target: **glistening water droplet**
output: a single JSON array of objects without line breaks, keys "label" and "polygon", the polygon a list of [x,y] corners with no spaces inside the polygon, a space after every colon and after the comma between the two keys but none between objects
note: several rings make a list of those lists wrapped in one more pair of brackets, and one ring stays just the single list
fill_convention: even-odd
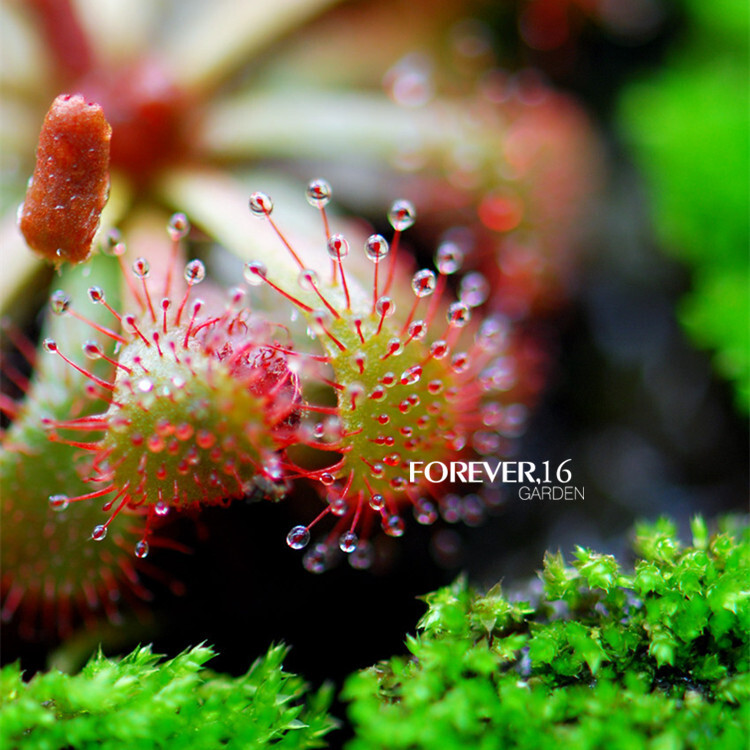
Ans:
[{"label": "glistening water droplet", "polygon": [[426,269],[422,269],[413,275],[411,283],[412,290],[417,297],[425,297],[431,295],[434,291],[436,287],[436,278],[433,271]]},{"label": "glistening water droplet", "polygon": [[267,194],[262,192],[255,192],[251,194],[249,201],[249,205],[251,212],[257,217],[262,218],[271,214],[273,210],[273,202]]},{"label": "glistening water droplet", "polygon": [[246,282],[252,286],[259,286],[263,284],[267,271],[265,264],[260,261],[252,261],[247,263],[246,263],[243,269],[243,275]]},{"label": "glistening water droplet", "polygon": [[107,533],[107,527],[103,525],[97,525],[94,529],[92,533],[92,539],[96,541],[101,541],[106,537]]},{"label": "glistening water droplet", "polygon": [[204,280],[206,273],[205,265],[199,260],[195,259],[186,264],[184,272],[184,277],[187,283],[191,285],[195,285],[200,283]]},{"label": "glistening water droplet", "polygon": [[416,219],[416,210],[413,204],[407,200],[397,200],[392,205],[388,213],[388,219],[394,229],[398,231],[404,231],[413,225]]},{"label": "glistening water droplet", "polygon": [[318,178],[311,181],[306,188],[306,197],[311,206],[322,207],[327,205],[331,199],[332,195],[331,185],[326,180]]},{"label": "glistening water droplet", "polygon": [[299,525],[292,528],[286,536],[286,541],[289,547],[293,549],[302,549],[309,543],[310,537],[310,532],[305,526]]},{"label": "glistening water droplet", "polygon": [[174,243],[186,237],[190,230],[190,224],[185,214],[183,213],[174,213],[167,224],[167,231],[170,238]]},{"label": "glistening water droplet", "polygon": [[352,531],[348,531],[342,535],[339,540],[339,546],[342,552],[349,554],[355,551],[359,542],[357,534]]},{"label": "glistening water droplet", "polygon": [[367,257],[372,261],[376,263],[388,255],[390,249],[388,243],[382,235],[376,234],[372,234],[367,240],[365,244],[365,249]]},{"label": "glistening water droplet", "polygon": [[56,290],[50,297],[50,307],[52,312],[56,315],[62,315],[67,311],[71,302],[70,296],[61,290]]}]

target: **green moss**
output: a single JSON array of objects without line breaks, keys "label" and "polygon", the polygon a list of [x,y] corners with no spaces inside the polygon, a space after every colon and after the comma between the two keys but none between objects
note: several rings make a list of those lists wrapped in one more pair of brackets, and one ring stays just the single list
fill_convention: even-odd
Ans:
[{"label": "green moss", "polygon": [[709,536],[702,519],[693,521],[693,546],[680,546],[671,523],[664,521],[637,529],[635,570],[626,573],[613,557],[578,548],[570,565],[559,554],[547,555],[541,576],[542,592],[534,602],[511,602],[498,587],[481,595],[461,580],[424,598],[429,608],[418,625],[419,634],[406,640],[411,656],[394,658],[348,678],[344,691],[356,735],[347,750],[451,748],[585,748],[675,750],[691,748],[747,748],[750,710],[750,537],[745,530],[740,541],[728,532]]},{"label": "green moss", "polygon": [[302,679],[283,671],[282,662],[288,649],[275,645],[240,678],[216,674],[203,667],[215,652],[201,645],[164,662],[147,647],[140,647],[122,659],[112,660],[97,653],[77,676],[55,671],[37,675],[26,684],[16,663],[0,671],[0,746],[6,750],[53,750],[57,748],[149,749],[158,748],[201,750],[219,748],[312,748],[324,745],[323,736],[335,726],[327,712],[331,699],[330,687],[308,696]]}]

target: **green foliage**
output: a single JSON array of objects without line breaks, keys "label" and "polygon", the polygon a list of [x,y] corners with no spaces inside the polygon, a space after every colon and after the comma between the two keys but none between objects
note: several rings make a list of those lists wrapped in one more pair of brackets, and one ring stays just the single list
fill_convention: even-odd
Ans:
[{"label": "green foliage", "polygon": [[748,41],[750,11],[745,0],[719,0],[709,3],[692,0],[687,5],[689,24],[688,33],[664,70],[627,91],[622,105],[622,124],[649,185],[657,228],[665,246],[692,267],[692,289],[681,305],[680,316],[684,327],[699,345],[716,350],[716,369],[735,383],[740,404],[750,407],[750,346],[747,319],[750,304],[748,247],[750,243],[750,184],[746,170],[750,154],[750,82],[748,78]]},{"label": "green foliage", "polygon": [[547,554],[541,576],[543,591],[534,603],[512,601],[497,586],[482,596],[461,580],[425,597],[429,609],[419,623],[419,634],[406,640],[411,657],[397,657],[350,677],[343,690],[357,734],[347,750],[408,749],[584,748],[678,750],[693,748],[747,748],[750,714],[750,537],[745,530],[740,541],[727,532],[710,537],[702,519],[693,521],[693,546],[683,548],[675,538],[675,529],[667,520],[638,528],[635,570],[627,574],[613,557],[578,547],[571,565],[559,554]]},{"label": "green foliage", "polygon": [[140,647],[122,659],[112,660],[97,653],[78,675],[72,676],[56,671],[36,675],[29,683],[23,682],[18,664],[6,666],[0,674],[0,746],[5,750],[53,750],[57,748],[151,749],[159,748],[199,750],[203,748],[312,748],[324,745],[323,736],[335,726],[327,711],[333,694],[327,687],[303,700],[306,688],[301,678],[284,672],[281,664],[288,650],[282,646],[272,646],[266,655],[255,662],[244,676],[234,678],[213,673],[203,666],[215,654],[210,648],[199,646],[163,662],[146,647]]}]

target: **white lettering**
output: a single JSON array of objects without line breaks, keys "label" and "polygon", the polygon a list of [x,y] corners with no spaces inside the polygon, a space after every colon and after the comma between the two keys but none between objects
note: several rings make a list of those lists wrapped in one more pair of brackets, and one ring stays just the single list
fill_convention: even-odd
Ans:
[{"label": "white lettering", "polygon": [[417,469],[417,466],[422,466],[424,462],[418,461],[420,462],[410,462],[409,467],[409,475],[411,484],[416,484],[416,473],[422,474],[423,473],[421,469]]},{"label": "white lettering", "polygon": [[489,462],[484,462],[485,470],[490,481],[494,482],[502,466],[502,462],[498,462],[495,464],[494,473],[490,468]]},{"label": "white lettering", "polygon": [[450,472],[451,482],[456,482],[459,480],[465,483],[468,481],[466,477],[467,465],[465,462],[452,462],[450,465]]},{"label": "white lettering", "polygon": [[[425,478],[432,483],[437,483],[445,481],[445,480],[448,475],[448,470],[445,464],[441,462],[431,462],[426,465],[424,471]],[[436,479],[432,476],[431,467],[437,465],[442,469],[442,476],[438,479]]]}]

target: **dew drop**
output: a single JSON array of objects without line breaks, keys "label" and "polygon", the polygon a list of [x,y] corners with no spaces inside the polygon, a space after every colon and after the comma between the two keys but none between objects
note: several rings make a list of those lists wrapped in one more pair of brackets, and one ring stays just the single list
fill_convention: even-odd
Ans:
[{"label": "dew drop", "polygon": [[497,351],[504,348],[509,332],[509,324],[506,319],[498,316],[493,316],[483,321],[476,338],[477,344],[482,348],[489,351]]},{"label": "dew drop", "polygon": [[93,303],[103,303],[106,301],[104,292],[102,288],[98,286],[93,286],[88,288],[88,295],[90,299]]},{"label": "dew drop", "polygon": [[443,389],[443,381],[435,379],[429,382],[428,385],[428,390],[430,394],[435,395],[439,394]]},{"label": "dew drop", "polygon": [[69,507],[69,499],[67,495],[61,494],[51,495],[49,498],[49,504],[52,509],[57,512],[61,512],[65,510]]},{"label": "dew drop", "polygon": [[135,556],[140,559],[143,559],[147,557],[149,553],[149,546],[148,542],[144,540],[140,540],[135,546]]},{"label": "dew drop", "polygon": [[184,277],[187,283],[192,286],[200,283],[204,280],[206,273],[205,265],[200,260],[194,259],[187,263],[184,270]]},{"label": "dew drop", "polygon": [[430,349],[431,357],[438,360],[442,359],[447,355],[449,351],[449,347],[446,341],[442,340],[437,340],[431,344]]},{"label": "dew drop", "polygon": [[377,301],[376,306],[376,310],[379,315],[383,317],[390,317],[395,313],[396,309],[395,304],[391,298],[386,296],[382,296]]},{"label": "dew drop", "polygon": [[349,511],[349,505],[345,497],[334,495],[330,495],[328,499],[330,510],[332,514],[338,517],[346,516]]},{"label": "dew drop", "polygon": [[133,264],[132,269],[135,276],[140,279],[144,279],[148,277],[150,273],[150,266],[148,262],[145,258],[139,257],[141,258],[137,258]]},{"label": "dew drop", "polygon": [[439,503],[440,512],[444,520],[449,523],[456,523],[461,517],[460,509],[461,505],[461,500],[456,494],[446,494],[440,498]]},{"label": "dew drop", "polygon": [[385,505],[385,499],[383,495],[379,494],[373,494],[369,500],[369,505],[373,510],[378,511],[382,510]]},{"label": "dew drop", "polygon": [[400,355],[403,351],[403,344],[399,338],[394,337],[389,340],[387,346],[387,351],[390,356],[396,356]]},{"label": "dew drop", "polygon": [[407,200],[397,200],[392,205],[388,213],[388,219],[392,227],[398,231],[403,231],[409,228],[414,224],[416,217],[416,210],[413,204]]},{"label": "dew drop", "polygon": [[364,373],[366,367],[367,361],[367,355],[363,352],[358,352],[353,355],[352,359],[360,374]]},{"label": "dew drop", "polygon": [[477,272],[472,272],[462,278],[460,283],[459,300],[472,308],[477,307],[484,303],[488,298],[490,288],[485,276]]},{"label": "dew drop", "polygon": [[341,234],[334,234],[328,239],[327,246],[328,254],[331,259],[338,261],[347,256],[349,252],[349,244],[345,237]]},{"label": "dew drop", "polygon": [[107,527],[104,525],[97,525],[94,529],[92,533],[92,539],[96,541],[101,541],[106,537],[107,533]]},{"label": "dew drop", "polygon": [[433,271],[427,269],[423,269],[416,272],[413,276],[411,282],[411,286],[414,293],[417,297],[425,297],[431,295],[434,291],[436,287],[436,277]]},{"label": "dew drop", "polygon": [[519,402],[508,406],[505,411],[504,416],[503,423],[499,430],[501,434],[507,437],[516,437],[522,434],[525,429],[528,416],[528,408]]},{"label": "dew drop", "polygon": [[56,352],[58,349],[56,341],[50,338],[45,338],[42,343],[44,349],[49,352]]},{"label": "dew drop", "polygon": [[186,237],[190,230],[190,224],[185,214],[183,213],[176,213],[171,216],[167,225],[167,231],[170,238],[173,242],[180,241]]},{"label": "dew drop", "polygon": [[106,234],[102,249],[105,255],[116,255],[115,248],[122,243],[122,234],[118,229],[112,228],[106,232]]},{"label": "dew drop", "polygon": [[424,320],[416,320],[411,323],[408,328],[409,340],[421,340],[425,338],[428,326]]},{"label": "dew drop", "polygon": [[414,505],[414,516],[418,523],[422,525],[431,525],[436,522],[438,515],[437,508],[433,502],[425,498],[419,498]]},{"label": "dew drop", "polygon": [[301,525],[297,525],[290,530],[286,537],[286,542],[289,547],[296,550],[304,548],[310,542],[310,533],[307,527]]},{"label": "dew drop", "polygon": [[460,513],[462,521],[467,525],[472,527],[481,525],[485,516],[485,507],[481,497],[476,494],[470,494],[463,498],[460,505]]},{"label": "dew drop", "polygon": [[109,254],[115,257],[121,257],[125,255],[127,251],[127,245],[123,242],[117,242],[111,249]]},{"label": "dew drop", "polygon": [[[319,481],[325,486],[330,486],[334,483],[335,479],[333,474],[329,472],[322,472],[319,477]],[[322,436],[322,425],[321,427],[321,438]]]},{"label": "dew drop", "polygon": [[400,537],[403,535],[405,528],[405,524],[402,518],[397,514],[392,514],[382,519],[382,527],[384,532],[388,535],[394,537]]},{"label": "dew drop", "polygon": [[155,434],[150,436],[147,441],[147,449],[153,453],[161,452],[165,446],[165,440],[160,436]]},{"label": "dew drop", "polygon": [[243,275],[246,282],[251,286],[259,286],[263,284],[267,271],[265,264],[260,261],[252,261],[245,264],[243,270]]},{"label": "dew drop", "polygon": [[358,543],[357,547],[347,558],[351,566],[356,569],[361,570],[369,568],[372,564],[374,556],[372,545],[369,542],[363,541]]},{"label": "dew drop", "polygon": [[357,548],[359,540],[357,534],[352,531],[348,531],[342,535],[339,540],[339,547],[343,553],[352,554]]},{"label": "dew drop", "polygon": [[464,352],[454,354],[451,360],[451,368],[455,373],[460,374],[464,372],[469,368],[470,358],[468,354]]},{"label": "dew drop", "polygon": [[435,259],[436,266],[441,274],[448,275],[452,274],[459,270],[463,264],[464,254],[463,250],[454,242],[447,241],[440,244],[436,252]]},{"label": "dew drop", "polygon": [[453,327],[464,327],[471,320],[471,312],[469,307],[464,303],[459,301],[451,304],[447,310],[446,317],[449,325]]},{"label": "dew drop", "polygon": [[374,234],[367,238],[365,245],[365,250],[368,258],[375,263],[377,263],[388,255],[390,249],[387,241],[381,234]]},{"label": "dew drop", "polygon": [[316,309],[311,313],[312,321],[310,327],[316,335],[321,336],[325,335],[327,326],[331,323],[332,317],[330,313],[327,309]]},{"label": "dew drop", "polygon": [[94,341],[86,341],[83,345],[83,351],[85,356],[92,360],[100,359],[103,353],[98,343]]},{"label": "dew drop", "polygon": [[485,430],[479,430],[474,433],[472,437],[472,445],[475,451],[480,455],[493,455],[499,450],[501,441],[500,437],[496,432]]},{"label": "dew drop", "polygon": [[214,446],[216,442],[216,437],[210,430],[202,429],[196,433],[196,443],[199,448],[206,450]]},{"label": "dew drop", "polygon": [[136,390],[142,393],[149,393],[153,391],[154,385],[152,380],[148,378],[141,378],[135,385]]},{"label": "dew drop", "polygon": [[70,296],[61,290],[56,290],[50,297],[50,307],[53,314],[58,315],[63,315],[69,309],[71,302]]},{"label": "dew drop", "polygon": [[167,516],[170,510],[169,506],[166,502],[162,501],[158,501],[154,506],[154,510],[155,514],[161,517]]},{"label": "dew drop", "polygon": [[415,365],[405,370],[401,375],[400,380],[401,385],[411,385],[416,383],[420,380],[422,373],[422,365]]},{"label": "dew drop", "polygon": [[319,280],[317,273],[313,270],[309,269],[304,269],[299,273],[298,280],[298,284],[304,291],[314,291],[317,286],[318,286]]},{"label": "dew drop", "polygon": [[318,544],[306,554],[303,559],[303,565],[308,572],[319,574],[326,570],[327,565],[328,547],[324,544]]},{"label": "dew drop", "polygon": [[318,178],[313,180],[307,185],[306,192],[306,197],[310,205],[317,207],[323,207],[327,205],[331,199],[332,193],[331,186],[326,180]]},{"label": "dew drop", "polygon": [[432,79],[432,63],[428,56],[417,52],[408,54],[400,60],[386,72],[383,81],[386,91],[390,97],[396,104],[407,107],[418,107],[427,103],[434,96],[434,83]]},{"label": "dew drop", "polygon": [[249,201],[249,207],[254,216],[261,218],[268,216],[273,212],[273,203],[270,197],[266,193],[260,192],[255,192],[251,194]]}]

